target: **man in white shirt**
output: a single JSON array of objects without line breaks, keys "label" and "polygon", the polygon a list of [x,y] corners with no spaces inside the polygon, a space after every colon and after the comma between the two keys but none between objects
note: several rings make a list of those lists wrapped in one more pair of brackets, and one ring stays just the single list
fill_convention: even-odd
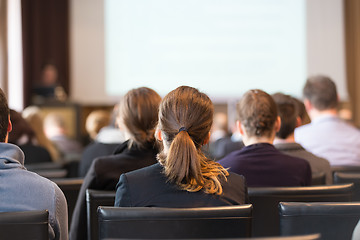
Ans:
[{"label": "man in white shirt", "polygon": [[338,97],[335,83],[329,78],[325,76],[318,75],[308,79],[303,89],[304,101],[305,106],[312,121],[311,123],[300,127],[295,130],[295,141],[299,143],[307,150],[318,156],[322,157],[328,160],[332,166],[341,165],[349,165],[360,166],[360,130],[340,119],[337,114]]}]

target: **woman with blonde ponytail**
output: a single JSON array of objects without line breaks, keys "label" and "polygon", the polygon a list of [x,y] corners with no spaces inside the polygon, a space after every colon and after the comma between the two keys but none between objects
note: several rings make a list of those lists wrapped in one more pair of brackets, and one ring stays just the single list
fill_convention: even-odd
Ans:
[{"label": "woman with blonde ponytail", "polygon": [[87,239],[87,231],[86,218],[86,201],[85,197],[86,189],[109,190],[114,190],[121,174],[130,171],[148,166],[156,163],[156,156],[158,152],[158,145],[155,138],[155,130],[158,118],[158,110],[161,98],[154,90],[144,87],[131,90],[124,96],[119,105],[119,110],[117,118],[117,122],[119,126],[124,132],[125,136],[128,140],[118,146],[113,155],[96,158],[92,163],[86,175],[78,196],[77,202],[73,214],[71,223],[69,236],[70,240],[74,240]]},{"label": "woman with blonde ponytail", "polygon": [[158,140],[162,142],[163,150],[158,155],[158,163],[151,166],[121,175],[117,188],[115,206],[129,206],[136,207],[147,206],[170,207],[201,207],[212,206],[235,205],[247,203],[247,192],[244,177],[236,174],[230,173],[219,164],[205,157],[201,150],[202,145],[208,144],[213,117],[213,104],[207,95],[198,91],[197,89],[185,86],[181,86],[166,95],[160,105],[158,126],[155,134]]}]

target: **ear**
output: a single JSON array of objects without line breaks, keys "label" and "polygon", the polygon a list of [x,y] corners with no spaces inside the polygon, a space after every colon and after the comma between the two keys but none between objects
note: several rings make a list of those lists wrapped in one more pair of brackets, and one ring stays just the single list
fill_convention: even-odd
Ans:
[{"label": "ear", "polygon": [[244,135],[244,130],[240,121],[238,120],[237,119],[236,124],[237,130],[239,131],[241,135]]},{"label": "ear", "polygon": [[158,128],[156,128],[155,133],[155,137],[158,141],[162,141],[163,139],[162,138],[162,134],[160,129]]},{"label": "ear", "polygon": [[10,115],[9,118],[7,130],[8,133],[12,131],[12,124],[10,119]]},{"label": "ear", "polygon": [[304,99],[304,103],[306,111],[309,112],[310,112],[310,111],[313,107],[309,99]]},{"label": "ear", "polygon": [[298,127],[302,125],[302,121],[300,117],[298,116],[296,119],[296,126],[294,127]]},{"label": "ear", "polygon": [[205,145],[209,143],[210,139],[211,133],[209,132],[203,143],[203,145]]},{"label": "ear", "polygon": [[276,133],[280,130],[281,126],[281,120],[280,116],[277,116],[277,118],[275,122],[274,127]]}]

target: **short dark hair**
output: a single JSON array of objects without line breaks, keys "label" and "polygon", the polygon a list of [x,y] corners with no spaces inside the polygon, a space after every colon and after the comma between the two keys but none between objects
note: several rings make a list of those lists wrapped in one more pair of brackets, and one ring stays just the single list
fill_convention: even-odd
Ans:
[{"label": "short dark hair", "polygon": [[277,108],[275,103],[271,96],[265,92],[261,90],[257,89],[247,91],[239,102],[237,106],[237,110],[238,118],[244,126],[248,135],[251,136],[255,136],[259,137],[264,136],[270,136],[273,132],[273,128],[277,118]]},{"label": "short dark hair", "polygon": [[313,76],[308,78],[303,90],[303,94],[305,98],[309,100],[312,105],[317,109],[321,111],[322,110],[332,109],[337,107],[338,101],[336,86],[335,84],[329,77],[321,75],[316,75],[318,76]]},{"label": "short dark hair", "polygon": [[9,120],[9,113],[10,113],[6,96],[0,87],[0,142],[5,142],[6,136],[7,136],[7,132]]},{"label": "short dark hair", "polygon": [[286,95],[282,93],[276,93],[272,95],[272,96],[277,106],[278,113],[281,119],[281,125],[280,129],[276,134],[276,136],[282,139],[285,139],[293,133],[296,127],[297,118],[299,115],[297,104],[295,99],[289,95]]}]

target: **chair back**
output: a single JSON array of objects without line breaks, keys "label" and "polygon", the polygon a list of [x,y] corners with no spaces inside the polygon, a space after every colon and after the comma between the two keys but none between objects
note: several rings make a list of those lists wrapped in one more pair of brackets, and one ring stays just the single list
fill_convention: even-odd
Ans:
[{"label": "chair back", "polygon": [[305,234],[320,233],[323,239],[330,240],[335,240],[339,239],[346,240],[351,240],[353,231],[360,218],[360,203],[348,202],[340,202],[336,203],[332,202],[310,203],[292,202],[283,202],[279,204],[280,224],[280,233],[284,236]]},{"label": "chair back", "polygon": [[311,185],[314,186],[321,185],[325,185],[326,183],[326,177],[325,172],[316,172],[318,173],[313,173],[312,176],[312,180]]},{"label": "chair back", "polygon": [[352,201],[360,201],[360,170],[358,173],[354,172],[334,172],[334,184],[353,183],[354,183],[354,193],[352,199]]},{"label": "chair back", "polygon": [[[319,234],[311,234],[309,235],[291,236],[285,236],[269,237],[251,238],[233,238],[229,239],[225,238],[217,238],[212,240],[319,240],[321,239],[321,235]],[[126,240],[122,238],[105,238],[107,239],[102,239],[105,240]],[[200,240],[198,239],[192,239],[195,240]],[[205,240],[203,237],[202,240]],[[185,239],[188,240],[192,240],[190,239]],[[147,239],[142,239],[145,240]]]},{"label": "chair back", "polygon": [[97,210],[99,206],[114,206],[116,192],[114,191],[109,191],[97,190],[87,189],[86,192],[87,220],[88,238],[90,240],[97,240],[99,235],[99,226],[98,221]]},{"label": "chair back", "polygon": [[332,185],[301,187],[252,187],[248,188],[249,199],[254,208],[253,215],[253,220],[252,231],[253,236],[278,236],[280,232],[279,229],[279,221],[278,206],[279,202],[327,202],[331,201],[336,202],[342,202],[351,201],[351,198],[353,189],[353,185],[351,182],[350,184]]},{"label": "chair back", "polygon": [[192,208],[169,208],[147,207],[99,207],[98,212],[100,232],[100,239],[110,238],[149,239],[164,239],[219,238],[229,238],[250,237],[251,233],[251,226],[252,204],[218,207]]},{"label": "chair back", "polygon": [[0,240],[22,240],[26,239],[33,240],[49,240],[48,219],[48,213],[47,209],[42,211],[35,211],[13,212],[0,212]]},{"label": "chair back", "polygon": [[73,211],[75,207],[78,196],[83,180],[82,178],[58,178],[56,179],[52,179],[52,181],[53,181],[57,184],[64,194],[67,201],[68,207],[68,216],[69,222],[68,220],[69,227],[71,224],[71,222]]}]

